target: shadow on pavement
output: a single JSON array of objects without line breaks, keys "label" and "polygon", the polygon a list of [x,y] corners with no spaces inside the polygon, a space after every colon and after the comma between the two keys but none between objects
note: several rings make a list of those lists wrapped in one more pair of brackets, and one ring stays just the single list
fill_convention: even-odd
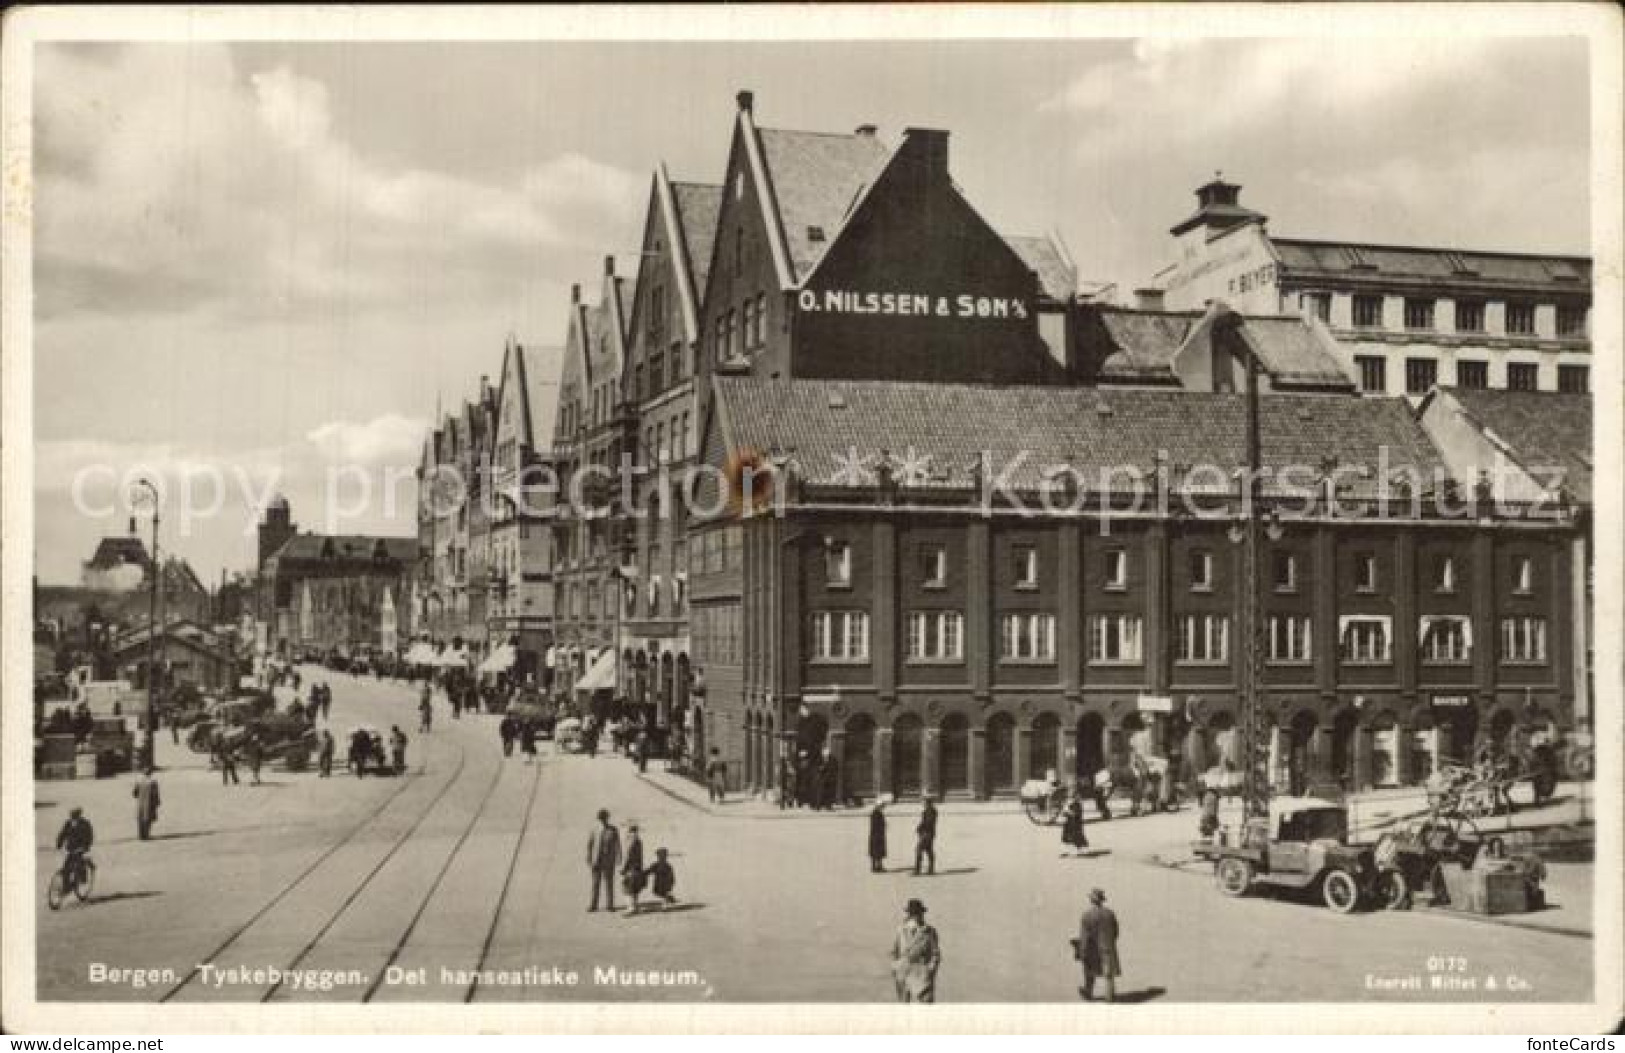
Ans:
[{"label": "shadow on pavement", "polygon": [[151,835],[147,840],[156,841],[182,840],[215,835],[221,832],[217,830],[199,830],[197,831],[186,831]]},{"label": "shadow on pavement", "polygon": [[154,891],[137,891],[133,892],[118,892],[105,895],[93,895],[85,902],[85,906],[95,906],[124,900],[152,898],[162,896],[164,892]]},{"label": "shadow on pavement", "polygon": [[[930,877],[955,876],[961,875],[974,874],[979,872],[979,868],[975,867],[962,867],[940,870],[933,873],[920,874],[919,876]],[[913,868],[904,868],[911,872]]]},{"label": "shadow on pavement", "polygon": [[637,915],[627,914],[626,917],[639,917],[655,915],[700,910],[706,909],[706,904],[698,902],[680,902],[672,905],[652,906],[642,907]]},{"label": "shadow on pavement", "polygon": [[1166,988],[1153,986],[1140,990],[1119,992],[1116,997],[1116,1002],[1122,1004],[1139,1004],[1153,1000],[1166,994]]}]

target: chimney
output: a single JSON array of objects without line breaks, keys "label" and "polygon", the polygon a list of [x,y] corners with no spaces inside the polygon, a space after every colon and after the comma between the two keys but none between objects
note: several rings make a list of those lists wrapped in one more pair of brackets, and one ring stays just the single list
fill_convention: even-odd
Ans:
[{"label": "chimney", "polygon": [[1134,299],[1136,309],[1146,311],[1161,311],[1165,309],[1165,291],[1161,289],[1152,287],[1134,289]]},{"label": "chimney", "polygon": [[736,100],[739,111],[746,113],[752,113],[753,109],[754,93],[749,90],[742,90],[736,93]]},{"label": "chimney", "polygon": [[948,142],[949,132],[945,130],[910,128],[904,130],[903,148],[913,154],[915,160],[927,173],[946,177],[948,172]]},{"label": "chimney", "polygon": [[128,532],[132,537],[137,535],[137,528],[136,517],[132,515],[129,517],[128,526]]},{"label": "chimney", "polygon": [[481,374],[479,383],[480,399],[482,403],[488,401],[491,395],[491,390],[488,375]]},{"label": "chimney", "polygon": [[609,255],[604,258],[604,273],[606,277],[614,277],[615,273],[615,261],[613,255]]},{"label": "chimney", "polygon": [[858,126],[854,129],[854,134],[861,137],[872,138],[876,135],[877,125],[865,123]]},{"label": "chimney", "polygon": [[572,305],[579,304],[580,300],[581,288],[579,283],[571,284],[571,301]]}]

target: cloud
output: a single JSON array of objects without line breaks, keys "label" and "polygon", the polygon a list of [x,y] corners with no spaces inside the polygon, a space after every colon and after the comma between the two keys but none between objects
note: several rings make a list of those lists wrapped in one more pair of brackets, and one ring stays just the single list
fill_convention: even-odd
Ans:
[{"label": "cloud", "polygon": [[330,461],[365,466],[415,465],[424,442],[427,427],[425,421],[389,414],[365,423],[335,422],[324,424],[310,431],[306,439]]}]

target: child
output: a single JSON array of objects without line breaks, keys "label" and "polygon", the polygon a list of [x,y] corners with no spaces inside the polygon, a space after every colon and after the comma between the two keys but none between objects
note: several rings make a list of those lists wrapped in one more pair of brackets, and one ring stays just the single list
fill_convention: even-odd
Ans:
[{"label": "child", "polygon": [[652,893],[666,905],[674,905],[676,900],[672,893],[675,882],[675,875],[672,867],[668,860],[668,852],[665,847],[656,848],[656,861],[646,870],[646,875],[652,879]]}]

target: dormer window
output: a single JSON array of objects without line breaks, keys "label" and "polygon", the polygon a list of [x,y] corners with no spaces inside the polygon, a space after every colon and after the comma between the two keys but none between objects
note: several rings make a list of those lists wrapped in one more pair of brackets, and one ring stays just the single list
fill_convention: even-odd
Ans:
[{"label": "dormer window", "polygon": [[807,229],[807,238],[810,243],[822,243],[826,240],[824,228],[821,226],[809,226]]}]

